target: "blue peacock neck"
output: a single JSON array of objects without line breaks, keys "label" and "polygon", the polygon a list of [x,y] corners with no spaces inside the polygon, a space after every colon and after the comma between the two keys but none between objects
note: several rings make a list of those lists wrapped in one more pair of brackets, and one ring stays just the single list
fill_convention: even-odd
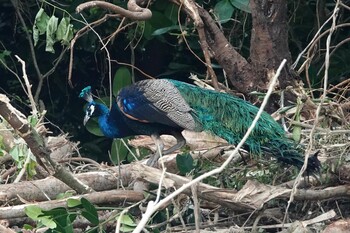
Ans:
[{"label": "blue peacock neck", "polygon": [[106,105],[97,103],[96,105],[96,109],[98,112],[98,116],[99,114],[98,120],[99,126],[102,132],[106,137],[113,138],[122,138],[128,136],[130,136],[132,131],[125,123],[124,119],[125,117],[119,109],[116,103],[113,103],[111,111],[109,109]]}]

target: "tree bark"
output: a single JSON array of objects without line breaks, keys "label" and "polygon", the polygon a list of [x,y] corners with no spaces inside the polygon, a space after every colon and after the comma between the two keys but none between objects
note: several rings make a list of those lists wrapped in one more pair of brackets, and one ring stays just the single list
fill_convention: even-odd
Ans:
[{"label": "tree bark", "polygon": [[[262,79],[263,86],[257,88],[262,89],[266,89],[270,80],[268,79],[270,71],[274,71],[280,64],[283,59],[287,59],[288,64],[290,65],[291,61],[291,55],[289,50],[288,43],[287,0],[274,0],[270,1],[262,0],[251,0],[252,24],[253,27],[251,40],[250,55],[251,63],[256,71],[256,72],[261,74],[259,79]],[[279,81],[280,88],[285,88],[286,86],[291,85],[291,75],[289,71],[289,66],[281,73]]]}]

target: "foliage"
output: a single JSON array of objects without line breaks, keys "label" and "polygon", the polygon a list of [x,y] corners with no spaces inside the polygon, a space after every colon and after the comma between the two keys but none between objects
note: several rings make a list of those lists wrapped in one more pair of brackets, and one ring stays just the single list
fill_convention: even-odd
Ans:
[{"label": "foliage", "polygon": [[[206,77],[205,67],[194,55],[203,58],[198,36],[194,26],[183,13],[179,12],[179,7],[167,1],[155,1],[150,5],[153,15],[152,19],[145,22],[133,23],[127,20],[123,25],[121,20],[113,19],[93,28],[96,32],[89,31],[76,40],[74,51],[72,89],[67,85],[69,54],[66,50],[75,34],[85,26],[80,15],[75,14],[75,7],[85,1],[46,1],[40,2],[29,0],[14,6],[8,1],[1,3],[2,9],[0,16],[0,45],[0,63],[1,91],[12,97],[17,107],[24,111],[29,112],[27,97],[22,88],[22,83],[12,73],[21,74],[21,69],[13,55],[18,55],[27,62],[28,76],[35,92],[39,93],[38,105],[47,110],[46,118],[53,123],[50,127],[54,134],[68,132],[73,136],[73,140],[80,140],[83,148],[82,153],[103,161],[109,161],[107,150],[111,151],[111,159],[115,164],[125,160],[130,162],[133,158],[121,140],[109,140],[102,137],[96,122],[90,120],[86,128],[82,126],[83,113],[82,102],[76,96],[84,86],[90,85],[96,89],[101,101],[109,104],[108,94],[116,95],[122,87],[145,77],[142,73],[134,71],[133,66],[154,77],[164,77],[187,81],[188,73],[195,73],[201,78]],[[329,16],[335,4],[332,0],[319,1],[308,0],[306,1],[289,1],[289,46],[294,60],[299,55]],[[243,56],[249,58],[251,22],[250,10],[248,6],[249,0],[196,1],[210,10],[228,39]],[[85,199],[77,203],[70,199],[67,208],[58,208],[46,211],[34,206],[27,207],[27,216],[38,222],[38,226],[47,226],[54,232],[73,232],[72,224],[78,216],[86,218],[94,227],[91,232],[104,225],[98,219],[97,208]],[[274,163],[267,163],[262,160],[260,165],[242,166],[234,164],[218,176],[209,178],[206,182],[221,187],[241,188],[247,179],[253,178],[261,182],[271,183],[271,180],[278,180],[276,176],[285,172],[290,172],[290,176],[295,175],[294,171],[286,171]],[[338,27],[332,39],[333,52],[330,60],[331,64],[329,73],[331,84],[337,84],[349,77],[349,43],[341,44],[350,34],[346,27]],[[321,87],[324,71],[325,37],[321,37],[308,57],[302,58],[301,62],[310,61],[307,68],[300,75],[307,88],[307,96],[320,95],[316,88]],[[178,167],[182,174],[190,173],[197,176],[212,169],[215,164],[208,164],[202,160],[194,161],[187,151],[177,157]],[[28,155],[28,149],[19,143],[10,152],[19,169],[23,166]],[[113,60],[111,76],[113,76],[112,94],[109,89],[107,54],[95,32],[101,36],[104,43],[111,39],[106,46]],[[87,22],[92,22],[102,17],[107,12],[94,8],[82,14]],[[294,121],[302,123],[304,103],[297,102],[289,111],[293,111]],[[121,219],[123,232],[131,231],[135,226],[135,221],[131,215],[124,215]],[[301,126],[295,125],[291,134],[296,142],[302,140]],[[31,155],[27,171],[30,176],[35,174],[35,160]],[[348,22],[350,18],[341,9],[338,25]],[[220,81],[226,80],[217,63],[213,65]],[[126,26],[116,37],[110,39],[110,35],[120,26]],[[153,218],[166,219],[166,209]],[[117,0],[112,2],[125,8],[126,2]],[[25,26],[21,23],[16,10],[24,16]],[[318,136],[317,143],[324,143],[325,137]],[[34,126],[38,120],[34,117],[29,119]],[[0,134],[0,156],[3,148]],[[325,32],[329,27],[329,23],[320,31]],[[29,45],[30,40],[34,46],[34,53]],[[131,66],[121,65],[117,62],[131,64]],[[47,74],[42,80],[39,73]],[[343,135],[345,144],[347,138]],[[57,66],[53,65],[58,60]]]},{"label": "foliage", "polygon": [[[149,21],[131,24],[107,45],[113,59],[127,63],[134,57],[136,67],[152,76],[186,80],[189,73],[196,73],[200,78],[205,76],[203,64],[196,59],[192,52],[201,57],[202,53],[193,24],[185,20],[184,15],[178,12],[178,6],[165,1],[156,1],[150,6],[154,17]],[[44,82],[50,87],[41,89],[39,97],[44,103],[47,113],[46,117],[61,128],[51,128],[54,133],[58,133],[62,130],[71,133],[75,140],[81,140],[82,144],[92,146],[92,141],[99,146],[91,151],[90,156],[105,154],[110,147],[111,141],[105,142],[88,133],[82,126],[81,121],[83,113],[80,107],[83,103],[75,97],[84,86],[91,85],[95,88],[100,88],[100,95],[105,96],[108,88],[106,55],[98,38],[91,30],[76,41],[74,50],[73,71],[73,79],[74,89],[67,88],[67,80],[68,52],[64,55],[54,72]],[[25,1],[22,9],[32,20],[32,25],[28,22],[28,27],[32,29],[33,40],[38,64],[42,70],[49,70],[59,55],[57,52],[67,46],[75,32],[79,31],[84,25],[80,17],[74,14],[75,7],[83,1],[68,2],[64,5],[53,5],[49,2],[44,2],[38,7],[31,6],[32,1]],[[219,20],[222,28],[232,44],[245,56],[249,57],[249,43],[251,22],[247,0],[220,0],[209,2],[202,2],[206,9],[211,9]],[[13,12],[13,7],[9,4],[3,4],[4,10],[1,17],[3,23],[1,29],[12,33],[0,35],[3,47],[0,51],[0,62],[15,70],[18,66],[12,56],[17,54],[28,62],[28,74],[35,89],[38,84],[35,71],[25,32],[19,27],[14,27],[14,22],[10,16]],[[332,1],[327,1],[323,9],[315,10],[315,1],[298,2],[290,1],[290,48],[294,58],[307,44],[310,39],[310,32],[316,32],[317,28],[313,20],[318,13],[330,10],[334,6]],[[338,49],[331,60],[331,78],[333,83],[337,83],[343,78],[349,68],[347,62],[349,54],[347,45],[343,45],[343,49]],[[112,74],[114,74],[113,91],[114,96],[121,87],[128,84],[132,80],[138,80],[144,77],[141,73],[130,74],[130,69],[112,63]],[[26,99],[19,82],[2,66],[1,71],[5,80],[2,85],[3,89],[10,94],[16,94],[19,100]],[[321,59],[315,59],[308,70],[311,86],[316,87],[320,85],[321,76],[317,74],[322,64]],[[94,29],[102,38],[111,34],[121,21],[116,20],[110,20]],[[83,14],[86,21],[91,22],[103,16],[105,12],[101,9],[93,8]],[[348,36],[348,31],[338,29],[335,44]],[[92,121],[88,126],[89,131],[97,130]],[[125,2],[113,1],[118,5],[125,6]],[[224,80],[224,76],[218,71],[219,80]],[[324,55],[324,51],[320,50],[320,58]],[[135,55],[128,52],[131,47]],[[133,76],[125,79],[116,77]],[[192,53],[188,48],[187,43],[191,47]],[[215,68],[220,68],[214,63]],[[15,40],[11,38],[14,34]]]},{"label": "foliage", "polygon": [[[49,230],[45,232],[50,232],[73,233],[74,231],[73,227],[74,221],[82,217],[86,219],[91,224],[89,229],[84,232],[88,233],[107,232],[105,226],[109,221],[113,221],[117,220],[120,221],[121,227],[122,232],[131,232],[136,226],[135,221],[132,216],[128,214],[123,214],[120,218],[119,214],[112,218],[106,221],[100,221],[98,214],[98,209],[93,205],[85,198],[79,199],[67,199],[67,208],[59,207],[48,210],[44,210],[36,205],[30,205],[25,208],[25,212],[28,217],[37,222],[37,228],[44,226],[49,228]],[[28,225],[27,224],[26,228],[32,230],[36,229]]]}]

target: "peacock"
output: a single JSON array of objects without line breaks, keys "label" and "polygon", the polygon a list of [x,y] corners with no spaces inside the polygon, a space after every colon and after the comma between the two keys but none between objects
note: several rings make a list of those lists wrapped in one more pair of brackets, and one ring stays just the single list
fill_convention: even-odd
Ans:
[{"label": "peacock", "polygon": [[[197,86],[183,82],[169,79],[151,79],[137,82],[120,90],[110,109],[105,105],[95,102],[92,96],[90,86],[83,89],[79,96],[88,102],[83,124],[86,124],[90,117],[97,117],[100,130],[105,136],[111,138],[120,138],[137,135],[150,135],[162,153],[167,154],[174,152],[186,144],[186,139],[181,135],[182,130],[199,131],[206,131],[222,138],[231,144],[238,144],[252,122],[258,111],[257,107],[244,100],[229,94],[201,88]],[[257,124],[245,144],[245,148],[251,153],[257,155],[268,153],[275,157],[282,162],[294,165],[300,168],[304,162],[304,158],[293,141],[287,137],[281,126],[267,113],[263,112]],[[173,135],[178,142],[166,151],[160,136],[164,134]],[[308,171],[318,170],[319,162],[317,158],[310,156],[308,164]],[[155,153],[146,163],[153,167],[159,158],[159,153]]]}]

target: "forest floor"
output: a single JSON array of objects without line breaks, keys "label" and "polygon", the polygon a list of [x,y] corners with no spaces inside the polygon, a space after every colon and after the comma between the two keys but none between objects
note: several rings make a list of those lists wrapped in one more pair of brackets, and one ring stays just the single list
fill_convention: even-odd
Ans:
[{"label": "forest floor", "polygon": [[[310,100],[304,101],[302,106],[296,106],[278,117],[285,125],[294,125],[290,129],[292,138],[299,139],[302,147],[310,151],[310,155],[317,154],[321,164],[320,172],[307,175],[303,174],[293,166],[282,164],[269,157],[252,157],[243,150],[233,155],[234,147],[215,137],[202,133],[184,132],[188,145],[186,150],[161,158],[156,168],[145,166],[145,159],[140,158],[135,153],[135,161],[118,165],[100,164],[79,153],[79,143],[72,142],[66,134],[54,137],[44,136],[44,147],[35,145],[39,140],[30,141],[27,137],[33,131],[21,132],[23,127],[15,131],[7,121],[1,121],[2,155],[0,159],[1,171],[0,200],[0,232],[42,232],[51,228],[61,232],[138,232],[142,231],[155,232],[165,231],[172,232],[296,232],[350,232],[350,163],[350,123],[349,99],[344,97],[344,89],[340,86],[333,88],[334,98],[328,100],[324,103],[316,121],[318,103]],[[150,150],[155,150],[149,137],[141,136],[128,141],[129,145],[136,148],[145,147]],[[13,113],[24,125],[27,118],[13,109]],[[41,135],[48,135],[43,124],[34,128]],[[167,147],[174,142],[174,138],[164,135],[163,139]],[[32,154],[36,150],[42,153],[42,164]],[[11,105],[2,94],[1,101],[11,110]],[[190,167],[178,166],[180,160],[192,164]],[[228,158],[233,159],[227,166],[221,167]],[[45,155],[48,150],[49,160]]]}]

